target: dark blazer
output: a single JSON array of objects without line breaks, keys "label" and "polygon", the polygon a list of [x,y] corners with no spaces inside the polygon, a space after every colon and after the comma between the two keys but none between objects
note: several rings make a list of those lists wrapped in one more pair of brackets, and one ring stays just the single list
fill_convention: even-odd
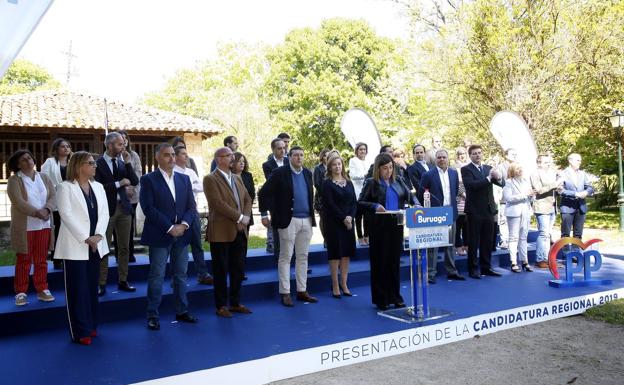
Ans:
[{"label": "dark blazer", "polygon": [[483,216],[488,214],[493,215],[498,212],[498,208],[493,196],[493,190],[492,183],[504,188],[505,182],[502,178],[500,181],[495,180],[489,181],[486,179],[493,167],[482,164],[482,173],[472,162],[461,168],[461,173],[466,192],[465,213],[470,214],[477,214]]},{"label": "dark blazer", "polygon": [[589,196],[593,195],[594,191],[589,181],[587,174],[583,170],[579,171],[579,180],[577,181],[574,175],[574,171],[568,166],[561,174],[564,180],[563,189],[561,193],[560,208],[561,213],[573,213],[579,210],[581,214],[585,214],[588,211],[586,201],[585,199],[576,198],[575,193],[583,191],[587,191]]},{"label": "dark blazer", "polygon": [[[439,207],[443,206],[444,197],[442,184],[440,179],[440,175],[437,167],[434,167],[427,172],[423,174],[419,189],[417,192],[417,196],[420,202],[423,202],[423,196],[425,189],[429,190],[431,197],[431,207]],[[456,220],[458,216],[457,199],[459,184],[459,179],[457,170],[449,167],[447,170],[449,179],[450,189],[450,202],[453,209],[453,215]]]},{"label": "dark blazer", "polygon": [[314,167],[313,174],[313,183],[315,191],[314,202],[314,207],[316,211],[321,211],[323,207],[322,202],[322,190],[323,182],[325,179],[327,169],[325,165],[319,163]]},{"label": "dark blazer", "polygon": [[[386,194],[387,188],[385,184],[379,182],[372,178],[366,179],[358,201],[358,205],[368,212],[375,212],[378,204],[379,204],[385,207],[386,203]],[[417,206],[421,206],[419,202],[412,194],[402,179],[398,178],[390,185],[398,192],[398,202],[399,208],[403,208],[407,205],[412,203]]]},{"label": "dark blazer", "polygon": [[106,193],[109,211],[109,215],[113,216],[115,212],[117,204],[117,197],[118,193],[121,200],[122,206],[127,214],[131,214],[131,205],[126,193],[125,187],[116,187],[115,182],[125,178],[129,179],[132,186],[138,186],[139,180],[134,171],[131,162],[126,163],[117,157],[118,171],[118,175],[116,179],[113,175],[103,155],[96,162],[97,166],[95,176],[95,180],[102,184]]},{"label": "dark blazer", "polygon": [[[290,224],[292,217],[294,202],[292,171],[290,166],[286,166],[275,169],[258,193],[260,211],[264,216],[267,211],[271,211],[271,220],[273,228],[286,228]],[[312,222],[312,226],[316,226],[313,205],[313,189],[312,174],[308,169],[303,168],[304,177],[307,185],[309,210]]]},{"label": "dark blazer", "polygon": [[[265,176],[265,180],[268,180],[271,175],[273,171],[279,167],[276,162],[273,156],[271,155],[267,161],[262,164],[262,166],[263,172]],[[290,164],[289,163],[288,158],[284,157],[283,165],[285,166]]]},{"label": "dark blazer", "polygon": [[[252,207],[256,196],[255,186],[253,176],[250,172],[247,172],[243,171],[240,176],[247,191],[251,199],[251,201]],[[250,218],[250,222],[249,224],[250,226],[254,224],[253,217],[253,213]]]},{"label": "dark blazer", "polygon": [[[419,191],[420,182],[423,174],[427,172],[423,165],[415,161],[414,163],[407,167],[407,175],[415,191]],[[430,170],[436,166],[428,163],[427,164]]]},{"label": "dark blazer", "polygon": [[176,239],[167,233],[173,224],[179,224],[183,221],[191,226],[197,215],[197,211],[192,189],[190,178],[186,175],[175,172],[174,177],[176,195],[175,202],[167,184],[158,167],[156,170],[141,177],[141,187],[139,201],[145,216],[144,228],[141,238],[141,243],[148,246],[159,247],[166,247],[180,240],[185,244],[190,243],[192,231],[187,230],[182,237]]}]

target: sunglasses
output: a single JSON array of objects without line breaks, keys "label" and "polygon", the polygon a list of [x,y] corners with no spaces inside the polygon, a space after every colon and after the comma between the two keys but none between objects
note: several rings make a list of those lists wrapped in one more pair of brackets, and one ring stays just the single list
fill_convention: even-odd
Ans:
[{"label": "sunglasses", "polygon": [[95,166],[96,164],[96,162],[94,161],[86,161],[84,162],[83,163],[83,164],[87,164],[91,166]]}]

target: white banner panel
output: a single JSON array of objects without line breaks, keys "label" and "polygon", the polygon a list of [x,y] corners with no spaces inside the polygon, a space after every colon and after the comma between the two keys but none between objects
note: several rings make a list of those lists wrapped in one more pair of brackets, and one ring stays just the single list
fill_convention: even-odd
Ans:
[{"label": "white banner panel", "polygon": [[25,43],[28,39],[35,28],[54,0],[0,0],[0,79],[2,77]]},{"label": "white banner panel", "polygon": [[419,249],[441,247],[450,245],[449,238],[449,226],[435,226],[433,227],[427,227],[409,228],[409,248],[413,250]]}]

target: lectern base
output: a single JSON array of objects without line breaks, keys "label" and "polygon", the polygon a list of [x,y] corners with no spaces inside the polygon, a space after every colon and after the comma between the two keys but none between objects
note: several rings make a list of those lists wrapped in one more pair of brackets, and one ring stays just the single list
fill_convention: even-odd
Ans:
[{"label": "lectern base", "polygon": [[427,316],[421,315],[416,314],[413,307],[405,307],[407,308],[391,309],[385,311],[381,311],[377,313],[378,315],[396,320],[407,323],[412,323],[421,324],[427,321],[443,318],[451,315],[454,313],[442,309],[432,308],[429,309],[429,313]]}]

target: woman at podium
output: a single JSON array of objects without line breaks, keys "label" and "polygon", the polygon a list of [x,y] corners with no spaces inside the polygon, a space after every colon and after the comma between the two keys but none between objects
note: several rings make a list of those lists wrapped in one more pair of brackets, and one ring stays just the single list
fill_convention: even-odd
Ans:
[{"label": "woman at podium", "polygon": [[400,257],[403,247],[404,238],[403,233],[403,213],[398,211],[405,208],[414,199],[409,190],[401,178],[397,178],[392,157],[388,154],[382,153],[375,158],[373,169],[373,177],[366,180],[359,198],[358,203],[363,211],[374,213],[369,233],[370,239],[369,255],[370,259],[372,301],[380,311],[387,310],[392,303],[396,308],[404,307],[405,303],[400,293],[400,277],[399,273]]}]

